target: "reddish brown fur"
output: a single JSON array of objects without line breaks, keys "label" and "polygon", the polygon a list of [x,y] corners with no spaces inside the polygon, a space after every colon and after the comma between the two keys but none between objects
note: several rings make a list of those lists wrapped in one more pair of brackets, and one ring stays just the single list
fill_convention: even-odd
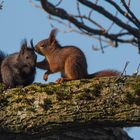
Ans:
[{"label": "reddish brown fur", "polygon": [[109,76],[114,76],[119,75],[119,73],[115,71],[110,70],[104,71],[99,72],[94,74],[89,75],[87,71],[87,62],[84,53],[78,48],[74,46],[66,46],[62,47],[58,42],[55,37],[56,35],[56,29],[55,29],[51,31],[49,38],[41,41],[35,46],[35,50],[40,54],[44,56],[45,56],[45,60],[42,61],[37,63],[37,67],[42,69],[46,69],[48,71],[43,75],[44,80],[47,80],[49,74],[57,72],[61,72],[62,77],[55,82],[59,83],[69,80],[73,80],[85,78],[92,78],[98,76],[98,77]]},{"label": "reddish brown fur", "polygon": [[102,70],[104,71],[100,71],[89,75],[89,78],[98,77],[107,77],[116,76],[120,75],[120,72],[113,70]]}]

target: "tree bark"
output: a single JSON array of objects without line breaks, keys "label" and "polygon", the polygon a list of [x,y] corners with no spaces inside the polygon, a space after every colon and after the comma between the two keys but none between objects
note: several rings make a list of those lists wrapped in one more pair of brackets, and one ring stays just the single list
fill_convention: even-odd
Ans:
[{"label": "tree bark", "polygon": [[59,84],[49,83],[51,84],[41,84],[37,83],[23,88],[16,88],[8,90],[4,90],[4,88],[1,84],[0,89],[0,139],[8,139],[10,136],[10,139],[29,139],[33,138],[39,140],[43,139],[48,140],[62,139],[71,140],[79,139],[80,140],[107,140],[127,140],[131,139],[122,129],[117,127],[123,127],[140,126],[140,77],[115,77],[113,78],[107,78],[79,80],[72,81]]}]

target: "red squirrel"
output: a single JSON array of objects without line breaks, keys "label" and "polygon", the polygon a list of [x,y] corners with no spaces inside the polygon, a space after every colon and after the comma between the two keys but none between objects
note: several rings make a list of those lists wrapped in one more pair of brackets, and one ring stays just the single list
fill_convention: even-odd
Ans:
[{"label": "red squirrel", "polygon": [[66,46],[62,47],[56,39],[56,37],[57,29],[53,29],[50,34],[48,39],[46,39],[42,40],[35,45],[35,48],[32,42],[32,47],[34,47],[35,51],[40,54],[46,57],[45,58],[43,61],[39,62],[37,62],[37,67],[48,71],[44,73],[43,79],[46,80],[48,79],[48,75],[53,73],[60,72],[61,72],[61,79],[60,77],[57,81],[56,79],[56,83],[60,83],[64,81],[74,80],[81,79],[91,78],[98,77],[102,77],[117,76],[121,74],[117,71],[113,70],[105,70],[91,74],[88,74],[87,69],[87,63],[85,55],[80,49],[74,46]]}]

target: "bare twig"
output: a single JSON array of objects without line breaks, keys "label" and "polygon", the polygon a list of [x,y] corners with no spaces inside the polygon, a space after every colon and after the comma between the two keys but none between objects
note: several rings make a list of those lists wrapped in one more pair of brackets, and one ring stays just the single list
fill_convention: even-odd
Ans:
[{"label": "bare twig", "polygon": [[[106,3],[110,4],[111,8],[116,10],[115,16],[114,14],[112,14],[111,10],[105,9],[106,6],[102,5],[102,1],[96,0],[92,1],[88,0],[77,0],[75,1],[76,5],[72,5],[73,11],[73,12],[69,13],[68,14],[68,10],[64,7],[63,8],[61,2],[65,2],[62,0],[58,0],[58,4],[53,4],[55,3],[54,1],[44,0],[40,0],[41,4],[41,7],[49,14],[51,18],[49,19],[59,23],[66,27],[68,29],[64,32],[74,32],[82,34],[80,35],[85,35],[93,38],[99,41],[100,46],[102,46],[101,50],[106,47],[111,46],[117,47],[118,46],[122,43],[128,43],[134,46],[135,46],[139,47],[140,29],[140,22],[138,19],[131,10],[130,8],[131,0],[128,0],[127,4],[124,0],[120,0],[125,8],[126,9],[122,8],[121,3],[115,1],[109,0],[104,0],[104,3]],[[103,22],[99,21],[97,21],[95,17],[98,12],[103,18]],[[84,14],[81,8],[81,4],[86,7],[88,11],[89,8],[89,12],[85,12]],[[108,28],[106,27],[108,26],[104,25],[104,20],[106,20],[110,21]],[[51,23],[50,25],[55,27],[55,25]],[[113,29],[117,27],[117,31]],[[78,14],[76,13],[75,12],[77,10]],[[93,15],[93,11],[94,13],[96,15]],[[53,17],[55,16],[56,18]]]},{"label": "bare twig", "polygon": [[[88,17],[83,15],[79,15],[81,16],[74,16],[74,17],[82,19],[85,19],[96,26],[100,29],[105,32],[106,31],[105,28],[103,28],[100,24]],[[82,23],[83,23],[83,22],[82,21]]]},{"label": "bare twig", "polygon": [[77,4],[77,8],[78,14],[82,23],[84,24],[84,21],[81,15],[80,7],[79,2],[75,3]]},{"label": "bare twig", "polygon": [[43,10],[43,8],[42,7],[37,5],[31,0],[29,0],[29,4],[30,2],[32,6],[39,9]]},{"label": "bare twig", "polygon": [[125,29],[129,31],[131,33],[138,37],[139,36],[140,36],[136,28],[130,26],[126,24],[120,19],[112,15],[109,11],[105,10],[102,6],[99,6],[87,0],[88,1],[82,0],[78,0],[79,2],[88,7],[95,10],[99,13],[106,17],[107,18],[112,21],[120,27]]},{"label": "bare twig", "polygon": [[128,60],[125,65],[122,73],[121,72],[121,76],[125,74],[126,76],[126,69],[128,65],[130,62]]},{"label": "bare twig", "polygon": [[133,73],[133,76],[138,76],[140,66],[140,62],[139,64],[136,71]]},{"label": "bare twig", "polygon": [[137,74],[138,76],[140,66],[140,62],[137,68]]},{"label": "bare twig", "polygon": [[55,5],[56,7],[60,5],[61,4],[63,0],[59,0],[57,4]]},{"label": "bare twig", "polygon": [[[135,21],[133,17],[132,17],[128,14],[115,2],[111,0],[104,0],[106,1],[110,4],[122,15],[130,21],[135,24],[135,26],[139,27],[139,26],[136,21]],[[129,4],[130,6],[130,3]]]},{"label": "bare twig", "polygon": [[104,53],[104,51],[102,43],[101,36],[99,36],[99,40],[100,46],[102,53]]},{"label": "bare twig", "polygon": [[[115,23],[113,21],[110,26],[107,30],[107,32],[109,32]],[[117,18],[118,12],[118,11],[116,11],[115,15]]]},{"label": "bare twig", "polygon": [[0,10],[2,10],[4,1],[1,1],[0,6]]},{"label": "bare twig", "polygon": [[121,1],[123,5],[126,9],[129,15],[130,13],[131,16],[136,22],[139,28],[140,28],[140,22],[133,12],[131,10],[129,7],[130,7],[130,2],[129,0],[129,5],[126,4],[125,0],[121,0]]},{"label": "bare twig", "polygon": [[128,3],[128,7],[130,7],[131,1],[132,0],[129,0]]}]

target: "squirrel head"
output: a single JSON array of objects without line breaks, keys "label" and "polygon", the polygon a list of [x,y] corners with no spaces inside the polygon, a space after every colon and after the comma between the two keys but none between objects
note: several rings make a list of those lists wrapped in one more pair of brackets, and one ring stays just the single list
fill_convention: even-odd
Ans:
[{"label": "squirrel head", "polygon": [[36,44],[34,48],[36,52],[44,56],[48,53],[46,52],[49,52],[49,50],[53,50],[52,49],[60,47],[60,46],[57,40],[56,39],[56,35],[58,30],[57,29],[53,29],[50,33],[49,37],[46,39],[42,40]]},{"label": "squirrel head", "polygon": [[35,67],[37,58],[37,54],[36,56],[35,52],[33,48],[28,46],[27,43],[27,42],[26,40],[22,41],[21,46],[21,47],[18,58],[19,62],[21,62],[21,66],[22,65],[29,67]]}]

